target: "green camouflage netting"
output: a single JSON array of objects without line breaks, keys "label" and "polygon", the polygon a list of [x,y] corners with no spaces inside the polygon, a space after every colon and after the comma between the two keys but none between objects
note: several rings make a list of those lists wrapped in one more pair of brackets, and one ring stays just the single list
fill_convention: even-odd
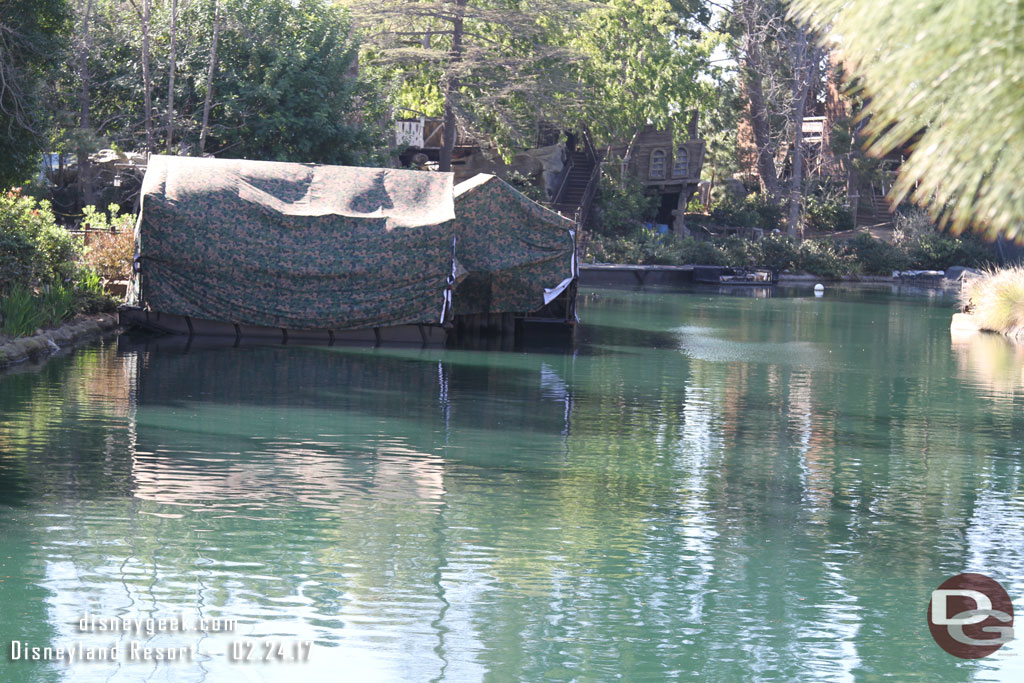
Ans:
[{"label": "green camouflage netting", "polygon": [[469,274],[460,280],[454,292],[454,313],[459,314],[514,312],[528,313],[540,309],[566,288],[575,276],[575,254],[574,223],[532,201],[496,176],[481,174],[455,186],[456,235],[456,255],[459,263]]},{"label": "green camouflage netting", "polygon": [[454,313],[529,312],[540,308],[566,287],[575,273],[573,223],[537,205],[494,176],[480,175],[454,189],[452,175],[404,170],[321,166],[273,162],[152,156],[142,188],[142,207],[136,235],[139,273],[132,285],[132,302],[153,311],[210,320],[293,329],[355,329],[417,323],[438,323],[450,317],[455,248],[461,274],[454,296]]},{"label": "green camouflage netting", "polygon": [[205,319],[293,329],[352,329],[413,323],[440,322],[451,270],[454,215],[451,175],[402,170],[336,167],[270,162],[152,156],[142,188],[142,207],[137,233],[140,273],[138,304],[160,312]]}]

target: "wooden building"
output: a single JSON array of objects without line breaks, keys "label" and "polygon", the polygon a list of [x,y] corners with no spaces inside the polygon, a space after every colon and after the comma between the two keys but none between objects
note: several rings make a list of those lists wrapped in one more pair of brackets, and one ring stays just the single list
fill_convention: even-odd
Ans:
[{"label": "wooden building", "polygon": [[652,126],[647,126],[637,134],[631,148],[626,144],[612,147],[612,156],[623,160],[625,172],[642,181],[647,191],[661,198],[656,222],[670,226],[672,230],[681,233],[686,232],[683,219],[687,204],[698,190],[705,153],[705,142],[697,136],[697,116],[695,112],[688,125],[688,138],[682,142],[677,142],[671,130],[659,130]]}]

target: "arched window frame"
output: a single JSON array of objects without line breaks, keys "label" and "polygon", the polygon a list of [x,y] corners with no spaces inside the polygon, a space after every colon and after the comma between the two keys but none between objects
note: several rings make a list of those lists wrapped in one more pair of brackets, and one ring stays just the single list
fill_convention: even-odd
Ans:
[{"label": "arched window frame", "polygon": [[684,178],[688,177],[688,168],[689,154],[685,146],[677,148],[672,171],[672,178]]},{"label": "arched window frame", "polygon": [[650,158],[648,179],[655,180],[664,180],[666,176],[668,157],[666,150],[661,148],[657,148],[652,150]]}]

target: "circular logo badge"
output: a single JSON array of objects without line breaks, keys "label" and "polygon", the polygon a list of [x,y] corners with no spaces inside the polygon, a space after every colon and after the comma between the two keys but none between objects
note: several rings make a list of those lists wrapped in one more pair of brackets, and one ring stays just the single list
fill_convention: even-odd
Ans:
[{"label": "circular logo badge", "polygon": [[963,573],[948,579],[932,592],[927,614],[927,619],[931,635],[939,646],[949,654],[966,659],[978,659],[992,654],[1005,644],[1013,639],[1013,608],[1009,595],[999,583],[985,575],[974,573]]}]

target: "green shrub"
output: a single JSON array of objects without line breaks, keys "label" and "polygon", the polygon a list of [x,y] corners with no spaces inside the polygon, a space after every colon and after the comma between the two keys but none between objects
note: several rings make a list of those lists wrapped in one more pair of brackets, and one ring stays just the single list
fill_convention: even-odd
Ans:
[{"label": "green shrub", "polygon": [[805,227],[814,231],[828,233],[853,229],[853,216],[847,207],[840,200],[812,195],[806,197],[804,203],[804,215]]},{"label": "green shrub", "polygon": [[7,292],[17,285],[25,287],[61,283],[74,276],[79,248],[72,236],[65,230],[57,225],[49,203],[22,196],[15,191],[0,195],[0,293]]},{"label": "green shrub", "polygon": [[[514,170],[507,175],[506,179],[509,184],[517,190],[532,200],[538,202],[546,202],[548,199],[542,186],[533,178]],[[117,205],[113,204],[110,207],[112,213]]]},{"label": "green shrub", "polygon": [[795,269],[832,279],[839,278],[845,275],[859,274],[859,264],[853,256],[845,253],[833,243],[827,240],[805,240],[798,245],[797,252],[797,257],[794,264]]},{"label": "green shrub", "polygon": [[895,270],[903,270],[911,267],[911,261],[905,250],[874,237],[867,232],[859,234],[847,243],[847,249],[861,264],[863,273],[875,275],[888,275]]},{"label": "green shrub", "polygon": [[934,233],[922,235],[907,247],[909,258],[913,268],[943,270],[954,265],[963,265],[971,267],[985,267],[995,262],[997,258],[993,247],[984,243],[976,236],[956,238],[943,234]]},{"label": "green shrub", "polygon": [[111,312],[116,310],[117,304],[115,300],[105,292],[100,275],[87,267],[80,270],[74,288],[76,299],[76,309],[87,314],[102,312]]},{"label": "green shrub", "polygon": [[653,220],[657,213],[659,198],[645,194],[643,184],[636,178],[627,175],[623,183],[614,178],[603,168],[595,199],[594,219],[596,233],[608,236],[632,236],[643,222]]},{"label": "green shrub", "polygon": [[788,236],[778,233],[771,233],[759,242],[762,253],[762,261],[761,265],[780,270],[793,268],[799,256],[796,242]]},{"label": "green shrub", "polygon": [[747,239],[733,235],[718,243],[728,265],[752,267],[761,265],[764,261],[764,254],[760,242]]},{"label": "green shrub", "polygon": [[769,231],[780,228],[782,218],[782,210],[777,204],[760,194],[753,194],[741,199],[732,193],[725,193],[720,201],[712,207],[711,212],[712,219],[719,224],[732,227],[757,227]]}]

